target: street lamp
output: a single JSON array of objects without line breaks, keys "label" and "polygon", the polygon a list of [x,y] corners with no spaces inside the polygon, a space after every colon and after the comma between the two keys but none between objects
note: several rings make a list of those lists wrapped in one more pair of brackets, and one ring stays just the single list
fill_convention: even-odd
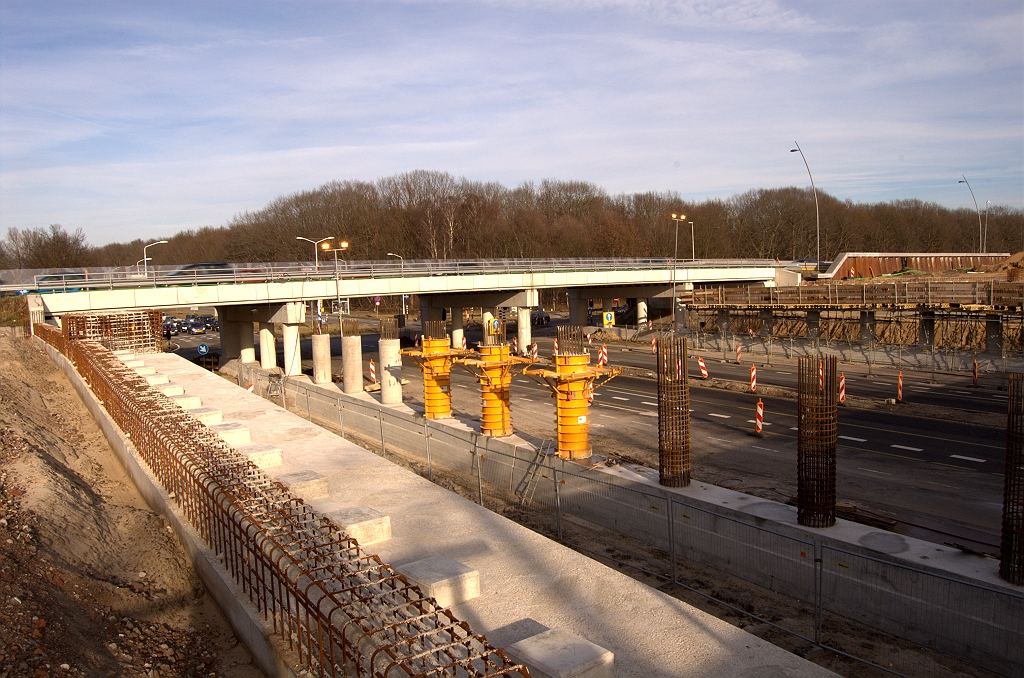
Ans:
[{"label": "street lamp", "polygon": [[983,241],[984,245],[983,248],[983,252],[987,252],[987,225],[989,209],[991,201],[986,199],[985,225],[984,230],[984,237]]},{"label": "street lamp", "polygon": [[812,188],[812,192],[814,196],[816,211],[816,258],[815,262],[816,276],[820,271],[820,213],[816,189],[810,169],[805,157],[797,142],[794,142],[797,147],[789,152],[799,152],[807,170],[810,178]]},{"label": "street lamp", "polygon": [[169,242],[166,240],[159,241],[153,242],[144,247],[144,256],[142,260],[144,274],[148,277],[148,260],[149,260],[147,252],[148,248],[155,245],[163,244],[167,244]]},{"label": "street lamp", "polygon": [[338,264],[338,252],[339,250],[343,252],[347,250],[349,246],[348,241],[343,240],[338,243],[338,247],[332,248],[330,242],[323,242],[320,248],[326,251],[331,250],[334,254],[336,284],[336,301],[338,306],[340,307],[340,285],[338,282],[340,279]]},{"label": "street lamp", "polygon": [[152,258],[148,258],[141,259],[137,261],[136,265],[137,273],[141,272],[140,271],[140,266],[143,262],[148,260]]},{"label": "street lamp", "polygon": [[[675,223],[675,241],[673,261],[672,280],[672,332],[675,336],[677,323],[676,310],[677,305],[676,288],[676,280],[678,249],[678,233],[679,221],[686,221],[686,215],[673,213],[671,216]],[[691,231],[691,237],[693,232]]]},{"label": "street lamp", "polygon": [[331,236],[324,238],[315,241],[301,236],[297,236],[296,239],[306,241],[314,244],[315,264],[315,268],[318,272],[318,253],[320,245],[323,242],[334,239],[334,236]]},{"label": "street lamp", "polygon": [[[401,277],[404,278],[404,259],[401,255],[389,252],[386,256],[396,257],[401,260]],[[402,294],[402,311],[403,317],[406,313],[405,294]]]},{"label": "street lamp", "polygon": [[972,189],[969,183],[966,179],[965,175],[962,175],[962,179],[957,182],[966,184],[971,194],[975,204],[979,222],[979,253],[984,253],[983,241],[982,222],[980,210],[976,199]]},{"label": "street lamp", "polygon": [[694,221],[688,222],[691,227],[691,250],[692,248],[691,256],[691,260],[695,262],[695,250],[694,227]]}]

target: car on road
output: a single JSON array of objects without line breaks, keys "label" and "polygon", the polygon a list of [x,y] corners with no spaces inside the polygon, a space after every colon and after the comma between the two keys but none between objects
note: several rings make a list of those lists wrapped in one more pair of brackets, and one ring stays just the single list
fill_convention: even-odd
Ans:
[{"label": "car on road", "polygon": [[177,324],[169,320],[165,320],[162,325],[162,331],[165,335],[169,332],[173,336],[179,335],[179,330]]},{"label": "car on road", "polygon": [[206,329],[204,323],[197,319],[186,322],[184,326],[183,330],[189,334],[193,335],[206,333]]},{"label": "car on road", "polygon": [[201,315],[197,318],[204,324],[205,328],[209,331],[220,331],[219,322],[215,316],[211,315]]},{"label": "car on road", "polygon": [[550,324],[550,316],[543,308],[539,308],[530,312],[531,324],[535,326],[544,326]]},{"label": "car on road", "polygon": [[167,277],[198,278],[213,276],[230,276],[234,274],[234,269],[232,265],[224,262],[203,262],[184,265],[167,274]]}]

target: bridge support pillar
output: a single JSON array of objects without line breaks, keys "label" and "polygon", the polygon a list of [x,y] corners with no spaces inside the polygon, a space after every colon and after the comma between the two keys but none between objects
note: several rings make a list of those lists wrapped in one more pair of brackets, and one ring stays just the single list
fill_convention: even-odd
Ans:
[{"label": "bridge support pillar", "polygon": [[342,391],[347,394],[363,392],[362,343],[362,338],[357,327],[353,327],[353,335],[342,334],[342,370],[343,378]]},{"label": "bridge support pillar", "polygon": [[239,360],[244,363],[252,363],[256,362],[254,341],[253,322],[239,322]]},{"label": "bridge support pillar", "polygon": [[588,298],[575,289],[570,289],[568,297],[569,311],[569,325],[581,327],[586,325],[587,318]]},{"label": "bridge support pillar", "polygon": [[397,405],[402,403],[402,398],[400,341],[396,339],[380,339],[379,344],[379,353],[381,380],[381,404],[386,405]]},{"label": "bridge support pillar", "polygon": [[297,376],[302,374],[299,324],[283,323],[282,327],[284,358],[284,363],[283,368],[285,376]]},{"label": "bridge support pillar", "polygon": [[221,336],[221,364],[225,364],[227,361],[240,358],[241,347],[241,336],[244,323],[233,321],[222,321],[220,334]]},{"label": "bridge support pillar", "polygon": [[317,384],[332,383],[332,366],[330,344],[331,339],[329,334],[314,334],[312,338],[313,382]]},{"label": "bridge support pillar", "polygon": [[642,330],[648,321],[648,299],[637,299],[637,324]]},{"label": "bridge support pillar", "polygon": [[873,345],[875,337],[875,311],[860,311],[860,343],[864,346],[869,346]]},{"label": "bridge support pillar", "polygon": [[759,313],[759,317],[761,324],[759,329],[758,336],[765,337],[769,337],[773,336],[774,322],[774,318],[773,311],[769,309],[762,309]]},{"label": "bridge support pillar", "polygon": [[602,311],[605,312],[613,311],[614,309],[613,302],[613,298],[609,298],[602,299]]},{"label": "bridge support pillar", "polygon": [[934,311],[923,311],[920,316],[919,325],[919,349],[930,349],[934,347],[935,331],[935,315]]},{"label": "bridge support pillar", "polygon": [[717,312],[717,324],[720,337],[719,341],[721,346],[723,362],[728,360],[729,346],[729,335],[730,319],[728,310],[722,309]]},{"label": "bridge support pillar", "polygon": [[520,356],[525,356],[529,354],[529,346],[532,342],[531,309],[527,307],[517,307],[517,343]]},{"label": "bridge support pillar", "polygon": [[276,348],[276,339],[274,333],[274,324],[269,322],[261,322],[259,332],[260,359],[261,367],[266,370],[272,370],[277,367]]},{"label": "bridge support pillar", "polygon": [[442,308],[430,305],[429,298],[425,296],[420,296],[420,308],[421,324],[431,321],[436,321],[442,319],[444,309]]},{"label": "bridge support pillar", "polygon": [[820,334],[820,311],[809,310],[806,313],[805,319],[807,328],[807,334],[808,340],[812,342],[816,353],[818,349]]},{"label": "bridge support pillar", "polygon": [[1001,317],[996,314],[990,314],[986,316],[985,325],[985,352],[992,354],[1000,354],[1002,350],[1002,328]]},{"label": "bridge support pillar", "polygon": [[464,308],[452,306],[450,310],[451,320],[451,347],[457,349],[461,349],[464,336],[464,329],[463,325],[464,319]]}]

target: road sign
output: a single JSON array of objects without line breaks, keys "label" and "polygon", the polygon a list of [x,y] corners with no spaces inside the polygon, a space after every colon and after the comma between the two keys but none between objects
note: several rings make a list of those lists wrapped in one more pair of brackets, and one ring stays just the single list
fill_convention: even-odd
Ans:
[{"label": "road sign", "polygon": [[501,318],[493,318],[491,321],[491,327],[492,333],[496,333],[500,332],[501,328]]},{"label": "road sign", "polygon": [[381,297],[379,296],[375,296],[374,299],[375,303],[379,305],[379,304],[381,301]]},{"label": "road sign", "polygon": [[614,326],[615,322],[615,313],[612,311],[603,312],[603,323],[605,327]]},{"label": "road sign", "polygon": [[204,356],[209,353],[209,349],[208,345],[204,344],[200,344],[197,348],[199,355]]}]

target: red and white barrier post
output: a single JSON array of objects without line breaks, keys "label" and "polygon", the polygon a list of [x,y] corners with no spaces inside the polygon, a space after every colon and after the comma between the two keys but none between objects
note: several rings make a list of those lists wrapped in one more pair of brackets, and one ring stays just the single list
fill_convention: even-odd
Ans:
[{"label": "red and white barrier post", "polygon": [[764,408],[762,400],[759,398],[756,406],[754,435],[758,437],[763,437],[763,418]]},{"label": "red and white barrier post", "polygon": [[462,350],[466,350],[468,346],[467,340],[464,335],[462,338],[461,345]]},{"label": "red and white barrier post", "polygon": [[656,354],[657,352],[656,342],[656,338],[652,336],[651,340],[652,354]]},{"label": "red and white barrier post", "polygon": [[709,377],[708,371],[702,357],[698,357],[697,362],[698,362],[698,366],[700,370],[702,379],[708,379]]},{"label": "red and white barrier post", "polygon": [[903,401],[903,375],[901,370],[898,375],[897,388],[897,395],[896,400],[898,403]]},{"label": "red and white barrier post", "polygon": [[972,370],[973,374],[973,388],[979,388],[979,369],[977,360],[975,359],[973,362]]},{"label": "red and white barrier post", "polygon": [[375,367],[374,361],[371,359],[369,362],[369,372],[370,378],[372,383],[377,383]]},{"label": "red and white barrier post", "polygon": [[558,354],[558,341],[555,337],[553,349],[553,353],[556,357]]},{"label": "red and white barrier post", "polygon": [[602,344],[602,345],[598,353],[598,358],[597,362],[598,366],[603,366],[608,364],[608,354],[606,345]]},{"label": "red and white barrier post", "polygon": [[736,360],[737,364],[741,364],[742,360],[742,348],[741,344],[737,341],[736,348]]},{"label": "red and white barrier post", "polygon": [[533,360],[539,360],[539,347],[536,342],[532,344],[531,356]]},{"label": "red and white barrier post", "polygon": [[512,338],[511,349],[513,355],[518,355],[517,337],[513,336]]},{"label": "red and white barrier post", "polygon": [[752,392],[756,392],[757,388],[756,366],[752,364],[750,368],[750,388]]},{"label": "red and white barrier post", "polygon": [[846,393],[846,386],[845,375],[841,371],[839,378],[839,392],[838,399],[840,405],[845,405]]},{"label": "red and white barrier post", "polygon": [[822,391],[824,390],[824,376],[823,363],[819,361],[819,390]]}]

